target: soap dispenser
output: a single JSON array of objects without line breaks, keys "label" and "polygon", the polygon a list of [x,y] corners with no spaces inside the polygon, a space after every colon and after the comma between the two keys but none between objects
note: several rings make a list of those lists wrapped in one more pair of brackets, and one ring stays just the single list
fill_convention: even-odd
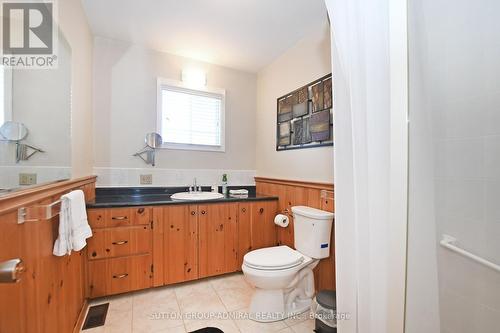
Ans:
[{"label": "soap dispenser", "polygon": [[227,174],[223,174],[222,177],[222,194],[227,195],[227,182],[228,182],[227,178]]}]

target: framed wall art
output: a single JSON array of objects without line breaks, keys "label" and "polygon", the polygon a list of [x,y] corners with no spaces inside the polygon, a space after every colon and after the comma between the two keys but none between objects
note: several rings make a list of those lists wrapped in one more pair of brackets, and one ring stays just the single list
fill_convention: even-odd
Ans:
[{"label": "framed wall art", "polygon": [[277,101],[277,112],[276,151],[295,149],[312,148],[326,146],[333,146],[333,100],[332,75],[329,74],[276,99]]}]

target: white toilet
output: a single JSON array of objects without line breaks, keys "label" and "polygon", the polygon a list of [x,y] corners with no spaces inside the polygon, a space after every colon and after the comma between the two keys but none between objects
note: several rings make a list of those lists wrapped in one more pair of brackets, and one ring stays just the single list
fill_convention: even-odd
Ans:
[{"label": "white toilet", "polygon": [[313,270],[320,259],[329,257],[330,249],[331,230],[334,214],[314,208],[303,206],[294,206],[292,210],[294,221],[294,250],[287,246],[279,246],[260,249],[249,252],[245,255],[242,270],[247,281],[256,288],[250,305],[249,314],[251,319],[261,322],[268,322],[282,320],[288,317],[302,313],[309,309],[315,292]]}]

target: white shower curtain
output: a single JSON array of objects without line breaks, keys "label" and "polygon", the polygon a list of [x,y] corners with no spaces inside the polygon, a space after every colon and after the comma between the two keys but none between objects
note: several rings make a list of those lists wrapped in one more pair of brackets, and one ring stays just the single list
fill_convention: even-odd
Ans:
[{"label": "white shower curtain", "polygon": [[394,34],[395,28],[389,24],[402,18],[393,18],[394,11],[401,8],[392,4],[395,0],[325,0],[330,18],[332,37],[332,63],[334,83],[335,183],[335,236],[337,287],[337,309],[339,315],[347,315],[348,319],[338,321],[339,333],[370,332],[384,333],[397,332],[402,326],[404,299],[404,279],[404,253],[393,254],[395,249],[403,250],[401,240],[402,225],[398,225],[395,234],[392,229],[394,222],[405,224],[406,220],[398,218],[397,213],[402,203],[393,195],[403,188],[401,170],[397,170],[401,152],[396,150],[399,141],[394,141],[398,135],[404,135],[393,117],[395,102],[400,96],[399,86],[395,86],[398,70],[406,69],[394,51],[402,37]]}]

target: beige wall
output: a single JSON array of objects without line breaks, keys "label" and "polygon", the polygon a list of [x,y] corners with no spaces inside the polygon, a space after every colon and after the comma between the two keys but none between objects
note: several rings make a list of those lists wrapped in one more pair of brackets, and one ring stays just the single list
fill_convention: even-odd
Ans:
[{"label": "beige wall", "polygon": [[72,177],[77,177],[92,174],[93,159],[92,146],[92,52],[93,38],[80,0],[65,0],[63,1],[58,1],[59,10],[58,19],[59,26],[71,48],[72,60],[72,92],[71,125]]},{"label": "beige wall", "polygon": [[304,85],[331,72],[330,41],[329,23],[323,22],[313,31],[269,65],[258,73],[257,80],[257,107],[256,156],[257,176],[324,182],[333,182],[333,147],[312,148],[277,152],[275,148],[276,138],[276,98]]},{"label": "beige wall", "polygon": [[100,37],[94,39],[94,131],[95,167],[122,168],[151,168],[138,158],[131,156],[144,146],[144,137],[146,133],[155,131],[157,114],[157,76],[180,81],[182,69],[189,67],[202,68],[207,74],[207,86],[226,89],[226,106],[225,111],[226,129],[226,152],[210,152],[171,150],[162,149],[157,152],[156,161],[156,169],[214,169],[255,170],[255,120],[256,98],[256,74],[244,72],[147,49],[143,47]]}]

